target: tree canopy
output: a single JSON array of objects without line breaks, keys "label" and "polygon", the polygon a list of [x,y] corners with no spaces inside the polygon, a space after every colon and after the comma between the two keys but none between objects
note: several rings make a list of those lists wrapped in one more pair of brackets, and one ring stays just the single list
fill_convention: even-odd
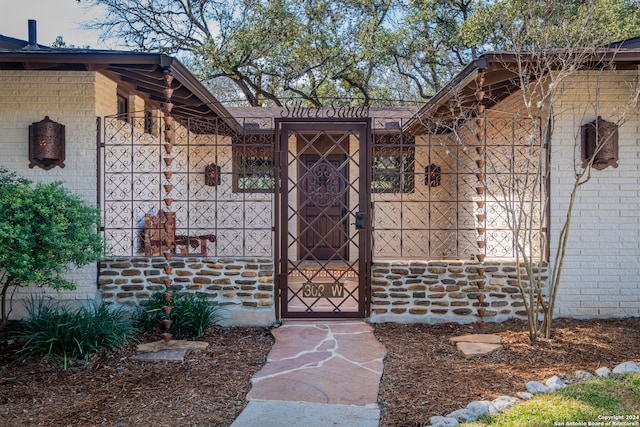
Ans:
[{"label": "tree canopy", "polygon": [[583,14],[594,9],[596,13],[586,30],[594,31],[600,40],[614,41],[640,34],[638,16],[639,0],[277,0],[76,0],[91,7],[103,7],[106,11],[105,18],[88,26],[101,30],[103,39],[116,40],[120,46],[136,50],[157,51],[176,55],[191,67],[198,77],[209,84],[221,101],[237,101],[254,106],[281,105],[291,98],[301,99],[308,105],[323,105],[336,98],[351,99],[357,104],[378,105],[399,100],[423,102],[438,90],[465,65],[483,51],[526,45],[526,40],[518,40],[518,29],[523,35],[539,28],[554,45],[567,44],[562,38],[562,25],[573,22],[576,26],[584,24]]}]

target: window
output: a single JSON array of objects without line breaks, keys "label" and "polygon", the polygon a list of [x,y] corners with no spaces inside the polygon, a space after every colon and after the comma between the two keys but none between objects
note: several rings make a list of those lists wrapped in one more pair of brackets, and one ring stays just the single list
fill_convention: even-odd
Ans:
[{"label": "window", "polygon": [[413,145],[405,144],[399,144],[392,138],[385,138],[383,141],[377,140],[373,150],[372,163],[372,190],[374,193],[397,192],[409,193],[414,191],[414,152]]},{"label": "window", "polygon": [[120,118],[125,121],[128,122],[129,107],[129,103],[128,98],[124,93],[118,92],[117,97],[117,113]]},{"label": "window", "polygon": [[275,187],[275,175],[274,152],[273,145],[259,144],[257,145],[234,145],[233,149],[234,153],[234,191],[239,192],[272,192]]},{"label": "window", "polygon": [[149,109],[145,109],[144,114],[144,133],[154,134],[154,122],[153,118],[152,113]]}]

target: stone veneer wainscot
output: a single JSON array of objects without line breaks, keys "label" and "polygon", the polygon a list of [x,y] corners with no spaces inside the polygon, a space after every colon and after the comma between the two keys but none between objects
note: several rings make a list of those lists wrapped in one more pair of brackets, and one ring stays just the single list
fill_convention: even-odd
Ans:
[{"label": "stone veneer wainscot", "polygon": [[[373,261],[371,322],[393,321],[398,322],[435,323],[453,321],[461,323],[468,323],[480,320],[477,310],[480,305],[477,297],[481,292],[486,296],[482,306],[487,309],[482,319],[489,321],[501,321],[509,318],[526,316],[522,299],[516,284],[517,270],[514,262],[437,261]],[[208,296],[212,304],[233,310],[237,309],[274,312],[274,280],[273,261],[269,259],[247,258],[213,258],[203,257],[173,258],[170,262],[161,257],[118,257],[104,259],[100,264],[99,285],[103,300],[119,305],[135,306],[148,300],[151,294],[165,289],[164,281],[168,277],[172,279],[171,290],[182,293],[202,293]],[[543,265],[540,279],[547,280],[547,266]],[[485,290],[480,290],[476,283],[481,280],[485,281]],[[166,275],[164,268],[168,264],[174,271]],[[477,273],[480,266],[486,269],[482,276]]]},{"label": "stone veneer wainscot", "polygon": [[[172,279],[170,290],[182,293],[201,293],[206,295],[213,305],[232,308],[237,307],[273,310],[274,296],[273,261],[268,259],[244,258],[220,258],[196,257],[174,258],[167,262],[163,257],[105,258],[100,265],[98,285],[104,301],[117,304],[134,306],[147,301],[152,293],[165,290],[164,280],[168,277]],[[171,274],[166,274],[164,268],[167,264],[173,268]]]},{"label": "stone veneer wainscot", "polygon": [[[480,320],[477,310],[481,304],[476,297],[482,292],[485,296],[482,306],[486,308],[483,319],[489,321],[500,321],[510,318],[526,317],[522,297],[516,284],[517,270],[514,262],[485,262],[481,264],[475,261],[373,261],[371,322],[376,322],[397,321],[395,322],[435,323],[452,321],[460,323],[468,323]],[[547,280],[547,266],[543,265],[541,275],[542,280]],[[485,280],[485,287],[481,291],[477,284],[481,280]],[[482,276],[478,274],[478,267],[486,268]],[[526,279],[526,273],[522,268],[521,273]]]}]

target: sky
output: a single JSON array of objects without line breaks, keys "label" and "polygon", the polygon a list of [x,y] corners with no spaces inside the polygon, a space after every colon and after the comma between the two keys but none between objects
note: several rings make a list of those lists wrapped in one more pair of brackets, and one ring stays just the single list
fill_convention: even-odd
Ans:
[{"label": "sky", "polygon": [[111,47],[98,42],[98,33],[80,29],[81,22],[100,17],[100,11],[86,8],[74,0],[0,0],[0,34],[24,40],[28,40],[28,19],[37,19],[37,35],[38,43],[44,45],[51,45],[55,40],[57,36],[62,36],[66,43],[81,46],[89,45],[91,48],[102,49]]}]

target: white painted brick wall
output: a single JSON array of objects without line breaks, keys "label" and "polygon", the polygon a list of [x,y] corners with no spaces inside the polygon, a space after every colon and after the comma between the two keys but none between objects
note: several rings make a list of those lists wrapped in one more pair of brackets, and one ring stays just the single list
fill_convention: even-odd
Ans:
[{"label": "white painted brick wall", "polygon": [[[34,181],[48,182],[62,181],[66,187],[89,202],[95,204],[97,192],[96,116],[116,113],[116,83],[95,72],[70,71],[0,71],[0,164]],[[41,120],[46,116],[66,126],[66,155],[65,168],[56,167],[47,171],[37,167],[30,170],[28,158],[28,125]],[[96,298],[97,266],[91,265],[69,274],[69,279],[79,284],[78,290],[59,292],[29,287],[20,289],[14,297],[18,300],[34,292],[42,292],[55,298],[88,300]],[[15,314],[19,317],[22,313],[20,308],[21,304],[17,301]]]},{"label": "white painted brick wall", "polygon": [[[555,122],[551,151],[551,183],[552,187],[551,212],[551,242],[554,246],[564,219],[573,182],[574,164],[579,164],[579,126],[600,117],[615,122],[626,116],[626,120],[619,130],[619,167],[593,172],[591,181],[579,190],[572,218],[572,225],[558,298],[556,316],[595,317],[628,316],[640,316],[640,158],[639,141],[640,117],[634,104],[632,111],[627,111],[627,102],[631,95],[630,88],[637,84],[638,74],[632,71],[581,72],[563,84],[564,93],[555,107]],[[556,252],[552,246],[552,258]]]}]

